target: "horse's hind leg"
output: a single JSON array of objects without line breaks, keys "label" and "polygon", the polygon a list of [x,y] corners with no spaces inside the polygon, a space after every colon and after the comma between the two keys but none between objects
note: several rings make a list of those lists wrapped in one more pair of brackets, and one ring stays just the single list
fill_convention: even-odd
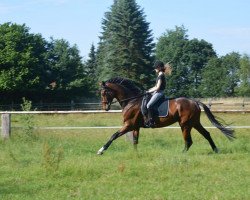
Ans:
[{"label": "horse's hind leg", "polygon": [[186,125],[185,127],[185,125],[181,125],[182,132],[185,143],[185,147],[183,151],[184,152],[188,151],[188,150],[191,146],[193,142],[192,143],[191,132],[192,127]]},{"label": "horse's hind leg", "polygon": [[137,150],[137,146],[139,137],[139,129],[137,129],[133,131],[133,141],[134,149]]},{"label": "horse's hind leg", "polygon": [[202,135],[207,139],[210,144],[210,145],[212,148],[214,152],[218,153],[218,150],[216,146],[211,137],[210,133],[199,123],[193,127]]}]

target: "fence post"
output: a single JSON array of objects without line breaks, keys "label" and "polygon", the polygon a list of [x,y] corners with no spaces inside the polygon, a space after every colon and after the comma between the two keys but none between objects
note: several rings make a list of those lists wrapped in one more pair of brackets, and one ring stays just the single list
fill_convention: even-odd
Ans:
[{"label": "fence post", "polygon": [[133,145],[134,140],[133,136],[133,132],[131,131],[129,132],[127,132],[126,135],[125,140],[131,142]]},{"label": "fence post", "polygon": [[71,100],[71,110],[74,110],[74,106],[75,104],[73,100]]},{"label": "fence post", "polygon": [[2,122],[2,137],[3,139],[7,139],[10,138],[11,132],[11,115],[9,114],[2,114],[1,118]]},{"label": "fence post", "polygon": [[211,109],[212,103],[212,99],[210,97],[208,105],[209,109]]}]

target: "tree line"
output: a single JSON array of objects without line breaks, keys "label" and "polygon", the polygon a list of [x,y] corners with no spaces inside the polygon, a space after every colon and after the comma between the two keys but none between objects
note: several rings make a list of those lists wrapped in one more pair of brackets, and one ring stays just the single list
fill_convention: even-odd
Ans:
[{"label": "tree line", "polygon": [[50,38],[49,42],[43,38],[41,34],[36,34],[30,33],[30,29],[25,24],[21,25],[13,23],[5,23],[0,25],[0,92],[1,98],[0,102],[4,102],[8,103],[13,102],[20,102],[23,96],[36,102],[42,101],[45,102],[61,102],[81,97],[82,96],[93,96],[92,79],[88,76],[92,73],[91,62],[87,60],[88,61],[83,62],[78,49],[76,45],[71,46],[68,41],[61,39],[56,39]]},{"label": "tree line", "polygon": [[45,40],[41,34],[30,33],[30,28],[24,24],[8,23],[0,24],[0,103],[20,102],[23,96],[35,102],[61,102],[71,100],[79,101],[85,98],[96,97],[98,92],[98,82],[114,77],[119,76],[131,79],[145,88],[151,87],[155,80],[155,75],[152,67],[155,60],[159,59],[166,63],[169,62],[173,69],[172,75],[167,77],[167,86],[166,95],[173,97],[183,96],[190,97],[221,97],[250,96],[250,58],[248,54],[241,55],[235,51],[220,57],[216,54],[212,44],[204,40],[190,39],[188,35],[188,30],[183,26],[177,26],[172,29],[167,29],[154,44],[153,32],[150,28],[143,9],[133,0],[114,0],[113,4],[104,15],[102,22],[102,30],[97,48],[92,44],[87,61],[82,59],[77,45],[72,45],[64,39],[53,39]]}]

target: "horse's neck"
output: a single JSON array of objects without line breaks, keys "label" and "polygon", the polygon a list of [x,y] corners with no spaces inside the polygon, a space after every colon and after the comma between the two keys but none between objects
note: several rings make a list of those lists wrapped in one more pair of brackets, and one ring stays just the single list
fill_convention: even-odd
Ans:
[{"label": "horse's neck", "polygon": [[131,97],[133,97],[133,94],[129,91],[128,91],[124,88],[122,86],[111,84],[113,85],[109,87],[114,90],[116,94],[115,93],[115,97],[121,105],[121,101],[122,103],[124,99],[125,100]]},{"label": "horse's neck", "polygon": [[133,94],[125,89],[123,88],[121,88],[118,92],[117,90],[116,97],[118,101],[122,101],[129,98],[133,96]]}]

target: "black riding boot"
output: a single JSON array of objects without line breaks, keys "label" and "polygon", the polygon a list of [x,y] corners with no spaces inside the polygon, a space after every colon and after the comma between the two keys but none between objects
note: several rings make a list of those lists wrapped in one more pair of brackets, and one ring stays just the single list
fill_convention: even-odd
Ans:
[{"label": "black riding boot", "polygon": [[146,122],[145,127],[152,128],[154,128],[156,124],[155,123],[153,116],[153,110],[152,109],[148,109],[148,121]]}]

